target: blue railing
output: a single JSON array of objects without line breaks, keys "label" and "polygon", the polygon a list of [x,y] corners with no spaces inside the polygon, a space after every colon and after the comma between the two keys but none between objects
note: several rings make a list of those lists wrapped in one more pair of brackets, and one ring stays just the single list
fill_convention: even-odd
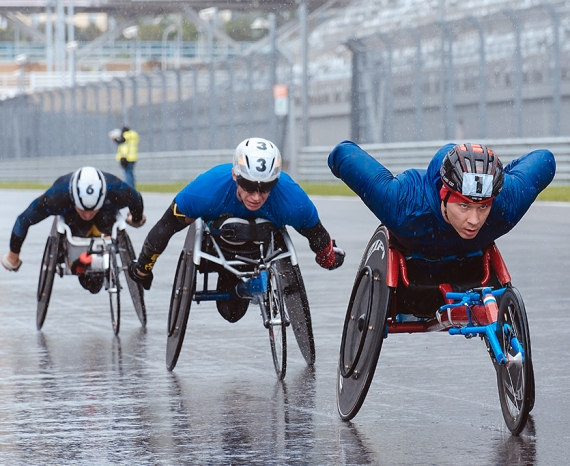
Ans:
[{"label": "blue railing", "polygon": [[[0,62],[13,62],[19,54],[25,54],[28,61],[46,61],[46,48],[44,44],[21,42],[0,42]],[[176,41],[136,41],[134,47],[135,53],[140,59],[160,61],[164,56],[170,61],[178,56],[178,47]],[[130,41],[117,41],[102,45],[89,54],[88,59],[129,59],[133,51],[133,46]],[[180,59],[206,58],[211,54],[207,44],[195,42],[181,42],[180,47]],[[240,51],[231,47],[219,44],[213,44],[213,57],[227,57],[236,55]],[[76,53],[81,54],[81,49],[89,44],[89,42],[80,42]],[[240,43],[241,50],[245,50],[251,43]]]}]

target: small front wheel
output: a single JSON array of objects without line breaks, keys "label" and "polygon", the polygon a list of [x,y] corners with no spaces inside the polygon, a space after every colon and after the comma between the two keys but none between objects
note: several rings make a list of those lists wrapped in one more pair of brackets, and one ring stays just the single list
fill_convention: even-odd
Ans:
[{"label": "small front wheel", "polygon": [[283,380],[286,374],[287,358],[286,329],[288,322],[288,318],[285,309],[283,297],[283,291],[277,267],[274,265],[268,269],[268,289],[264,300],[269,318],[268,326],[270,343],[276,375],[279,380]]},{"label": "small front wheel", "polygon": [[[509,286],[500,299],[497,326],[497,334],[502,351],[508,359],[508,364],[497,364],[497,379],[500,402],[504,418],[508,428],[514,435],[518,435],[526,425],[529,413],[534,404],[534,375],[532,365],[530,335],[525,307],[521,296],[517,289]],[[524,350],[520,354],[515,346],[513,338],[516,338]]]}]

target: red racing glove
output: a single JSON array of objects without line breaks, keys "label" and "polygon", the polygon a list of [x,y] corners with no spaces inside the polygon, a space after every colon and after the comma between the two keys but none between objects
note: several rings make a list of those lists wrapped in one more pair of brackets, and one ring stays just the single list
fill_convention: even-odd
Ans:
[{"label": "red racing glove", "polygon": [[323,250],[317,253],[315,259],[320,266],[329,270],[335,269],[339,267],[343,264],[345,256],[345,252],[340,248],[336,246],[335,240],[331,239],[329,245]]}]

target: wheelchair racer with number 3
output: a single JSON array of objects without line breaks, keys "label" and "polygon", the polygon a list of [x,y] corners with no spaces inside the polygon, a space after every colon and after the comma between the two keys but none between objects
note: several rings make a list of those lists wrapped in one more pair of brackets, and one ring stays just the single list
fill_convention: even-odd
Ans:
[{"label": "wheelchair racer with number 3", "polygon": [[[530,339],[524,306],[517,291],[510,285],[510,277],[493,241],[509,232],[521,219],[539,194],[553,179],[556,167],[553,154],[547,150],[536,150],[513,161],[504,168],[495,153],[487,147],[475,144],[446,144],[436,153],[426,170],[410,169],[396,176],[353,142],[345,141],[336,146],[329,155],[328,163],[332,173],[346,183],[364,202],[382,223],[371,239],[362,259],[348,309],[343,336],[337,388],[338,408],[342,418],[348,420],[356,415],[364,400],[374,373],[383,339],[392,331],[396,331],[399,321],[416,319],[418,325],[434,321],[441,307],[449,303],[444,290],[458,292],[484,286],[507,289],[502,299],[498,297],[500,321],[513,308],[518,316],[507,322],[527,347],[525,354],[526,361],[520,379],[526,380],[525,400],[518,400],[515,392],[501,398],[501,405],[514,404],[512,419],[505,415],[509,427],[515,434],[523,428],[528,414],[534,403],[534,379],[530,356]],[[500,369],[496,364],[499,389],[501,393]],[[360,316],[367,316],[368,326],[359,322]],[[509,383],[524,384],[513,376]],[[379,330],[376,335],[367,330],[375,327]],[[373,275],[372,282],[365,276],[369,274]]]},{"label": "wheelchair racer with number 3", "polygon": [[[219,165],[200,175],[180,192],[158,222],[148,234],[137,262],[133,262],[129,270],[132,278],[142,284],[145,289],[150,289],[153,277],[152,271],[157,259],[165,249],[171,237],[198,219],[214,223],[227,218],[234,218],[247,220],[264,219],[273,223],[275,228],[279,229],[287,225],[292,227],[308,239],[310,248],[316,255],[316,262],[322,267],[331,270],[341,266],[344,260],[344,252],[335,243],[320,221],[316,207],[299,185],[287,174],[281,171],[282,160],[279,149],[270,141],[260,138],[250,138],[241,142],[236,148],[232,164]],[[241,280],[230,271],[221,268],[215,271],[218,273],[217,290],[229,294],[232,299],[216,301],[218,311],[223,318],[232,323],[239,321],[246,313],[252,297],[244,297],[238,288]],[[167,363],[170,369],[174,366]]]}]

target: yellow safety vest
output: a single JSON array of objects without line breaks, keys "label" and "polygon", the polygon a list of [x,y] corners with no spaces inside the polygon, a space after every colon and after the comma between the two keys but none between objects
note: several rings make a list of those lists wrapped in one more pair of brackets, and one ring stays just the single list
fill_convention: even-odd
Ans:
[{"label": "yellow safety vest", "polygon": [[136,162],[138,158],[138,148],[139,136],[137,132],[133,130],[130,130],[123,133],[123,135],[125,142],[119,145],[116,156],[116,160],[119,161],[123,158],[126,158],[128,162]]}]

